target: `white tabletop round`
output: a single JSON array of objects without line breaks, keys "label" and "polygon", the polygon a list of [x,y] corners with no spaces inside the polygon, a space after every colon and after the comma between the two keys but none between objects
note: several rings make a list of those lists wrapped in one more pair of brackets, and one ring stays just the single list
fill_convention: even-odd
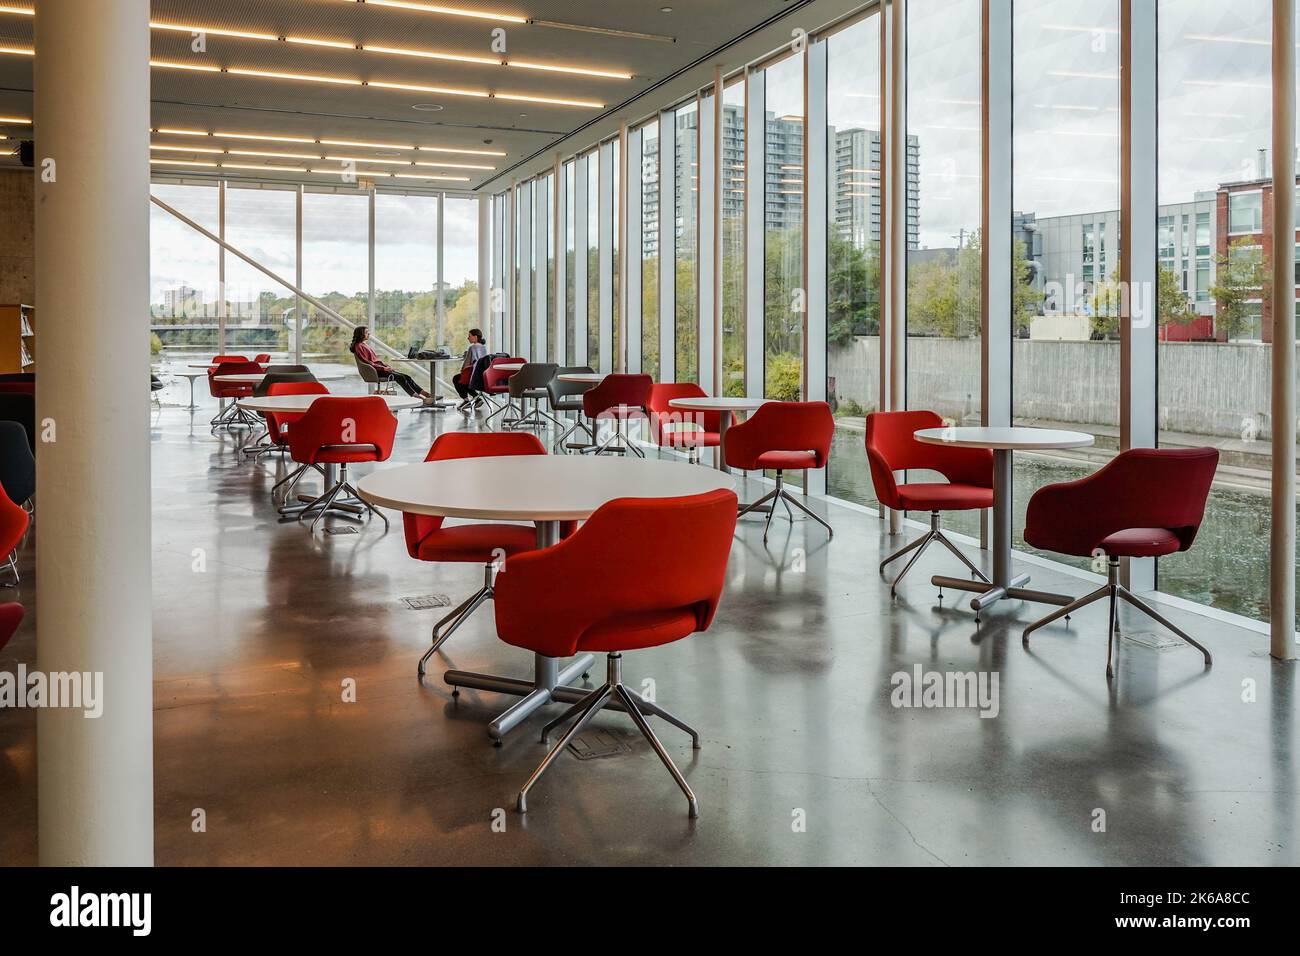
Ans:
[{"label": "white tabletop round", "polygon": [[704,397],[687,397],[670,399],[669,406],[673,408],[701,411],[752,411],[773,400],[769,399],[759,398],[716,396],[706,396]]},{"label": "white tabletop round", "polygon": [[[361,396],[330,396],[326,394],[300,394],[254,397],[242,399],[235,404],[250,411],[280,413],[301,413],[306,411],[315,400],[324,397],[363,397]],[[423,404],[422,399],[408,396],[383,395],[378,397],[382,398],[392,411],[416,407]]]},{"label": "white tabletop round", "polygon": [[490,366],[491,369],[495,369],[501,371],[507,371],[516,372],[523,368],[526,363],[518,362],[512,363],[500,363]]},{"label": "white tabletop round", "polygon": [[964,426],[952,428],[933,428],[917,430],[914,434],[918,441],[931,444],[984,448],[996,450],[1030,450],[1061,449],[1088,446],[1094,443],[1093,436],[1082,432],[1021,426],[1007,427],[972,427]]},{"label": "white tabletop round", "polygon": [[584,383],[598,383],[607,377],[608,373],[593,373],[568,373],[560,374],[556,376],[558,380],[567,382]]},{"label": "white tabletop round", "polygon": [[[195,369],[214,369],[220,366],[210,363],[195,363],[197,364],[192,364],[188,367]],[[257,363],[261,368],[266,369],[270,363]]]},{"label": "white tabletop round", "polygon": [[[208,372],[190,369],[183,369],[176,372],[177,375],[191,379],[196,379],[205,376]],[[207,369],[206,365],[203,369]]]},{"label": "white tabletop round", "polygon": [[[267,373],[249,373],[241,374],[214,376],[215,382],[226,384],[240,384],[257,385],[265,378]],[[314,376],[317,381],[331,381],[343,378],[340,374],[320,374]]]},{"label": "white tabletop round", "polygon": [[700,494],[719,489],[735,490],[734,478],[716,471],[673,461],[633,460],[611,457],[587,458],[563,455],[530,455],[444,460],[381,470],[366,476],[356,485],[361,497],[377,505],[417,514],[482,519],[552,521],[584,520],[609,500],[625,497],[665,498]]}]

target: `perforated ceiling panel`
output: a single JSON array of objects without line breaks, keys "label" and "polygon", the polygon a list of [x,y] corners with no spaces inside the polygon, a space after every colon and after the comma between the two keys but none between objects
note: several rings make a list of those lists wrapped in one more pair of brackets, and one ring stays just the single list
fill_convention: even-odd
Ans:
[{"label": "perforated ceiling panel", "polygon": [[[153,29],[153,60],[207,69],[153,69],[153,124],[155,128],[381,144],[362,147],[154,133],[153,143],[182,148],[156,151],[157,170],[215,175],[215,167],[179,165],[186,162],[290,167],[315,173],[229,170],[227,174],[326,182],[351,168],[361,175],[400,172],[406,184],[472,189],[499,170],[553,143],[590,120],[784,8],[783,0],[621,0],[449,1],[442,5],[526,19],[524,24],[344,0],[154,0],[154,23],[266,35],[269,39]],[[32,60],[28,57],[0,54],[0,116],[31,117]],[[33,47],[33,18],[0,11],[0,46]],[[463,62],[381,52],[380,47],[485,59],[493,62]],[[315,77],[344,83],[239,74],[241,70]],[[568,73],[539,67],[557,67],[623,74],[615,77]],[[285,157],[236,155],[198,150],[292,153]],[[487,169],[409,165],[418,161],[494,167]],[[25,135],[23,127],[0,125],[11,141]],[[450,177],[422,182],[412,176]],[[313,45],[293,39],[345,45]]]}]

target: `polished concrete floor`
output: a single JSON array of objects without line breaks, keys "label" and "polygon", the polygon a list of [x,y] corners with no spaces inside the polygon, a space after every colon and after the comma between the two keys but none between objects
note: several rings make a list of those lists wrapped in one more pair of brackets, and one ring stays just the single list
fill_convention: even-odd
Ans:
[{"label": "polished concrete floor", "polygon": [[[239,459],[236,439],[207,430],[210,412],[167,407],[153,420],[156,860],[161,864],[917,864],[1297,864],[1296,669],[1271,661],[1263,635],[1180,610],[1166,612],[1214,651],[1212,670],[1188,647],[1160,649],[1138,642],[1154,628],[1126,613],[1116,681],[1105,681],[1104,604],[1040,632],[1027,652],[1019,631],[1043,609],[1014,603],[986,613],[981,623],[951,593],[940,603],[928,575],[957,572],[952,559],[931,548],[894,600],[875,569],[882,553],[900,546],[874,515],[839,506],[823,508],[837,530],[831,542],[814,522],[777,519],[766,547],[757,519],[745,519],[736,535],[723,602],[711,631],[662,648],[625,655],[625,680],[636,689],[653,679],[659,702],[700,729],[703,749],[656,720],[655,727],[699,796],[702,817],[692,822],[672,780],[640,737],[619,736],[627,752],[584,760],[565,753],[534,791],[526,817],[513,812],[515,791],[542,757],[540,713],[494,749],[485,733],[485,721],[513,699],[467,690],[455,701],[440,676],[450,666],[529,677],[530,655],[496,641],[490,611],[481,612],[445,646],[422,685],[414,673],[438,610],[408,610],[401,598],[442,593],[458,601],[479,585],[479,567],[422,564],[407,557],[398,520],[388,534],[373,520],[356,534],[329,536],[278,521],[267,494],[278,467]],[[0,863],[25,864],[36,860],[35,721],[31,711],[0,711]],[[975,708],[899,708],[891,705],[892,674],[928,671],[997,673],[998,713],[985,719]],[[391,465],[420,460],[438,429],[466,426],[461,416],[403,412]],[[23,599],[34,613],[0,657],[0,670],[36,662],[31,534],[19,557],[25,582],[0,600]],[[1030,566],[1036,586],[1082,593],[1093,585],[1050,569]],[[624,714],[598,716],[593,727],[621,735],[633,729]],[[579,600],[591,581],[559,583]],[[342,700],[346,680],[355,680],[356,702]],[[192,832],[197,808],[206,816],[206,832]]]}]

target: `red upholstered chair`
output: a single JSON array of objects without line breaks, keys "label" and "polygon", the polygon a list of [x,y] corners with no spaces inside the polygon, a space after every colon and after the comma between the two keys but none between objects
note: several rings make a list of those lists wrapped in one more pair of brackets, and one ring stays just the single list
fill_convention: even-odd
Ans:
[{"label": "red upholstered chair", "polygon": [[271,355],[268,353],[259,353],[254,357],[253,362],[260,364],[266,364],[271,362]]},{"label": "red upholstered chair", "polygon": [[21,603],[12,602],[0,604],[0,649],[4,648],[10,640],[20,624],[24,616],[24,607]]},{"label": "red upholstered chair", "polygon": [[1209,651],[1138,598],[1118,580],[1121,557],[1156,557],[1189,550],[1197,534],[1219,457],[1214,447],[1186,449],[1133,449],[1120,453],[1096,473],[1076,481],[1049,485],[1037,490],[1028,503],[1024,538],[1033,547],[1081,557],[1106,555],[1108,568],[1107,584],[1029,625],[1022,634],[1027,647],[1029,633],[1104,597],[1109,598],[1107,678],[1112,677],[1113,640],[1119,629],[1117,599],[1123,599],[1202,652],[1206,666],[1213,664]]},{"label": "red upholstered chair", "polygon": [[[403,521],[407,550],[411,557],[426,561],[480,563],[484,565],[484,585],[437,623],[433,629],[431,646],[419,660],[417,675],[423,678],[428,660],[478,607],[493,596],[493,573],[497,561],[537,548],[536,527],[518,524],[480,522],[447,526],[442,517],[403,513]],[[528,433],[448,432],[436,438],[424,461],[439,461],[465,458],[546,454],[546,449],[536,436]]]},{"label": "red upholstered chair", "polygon": [[[302,417],[302,413],[264,413],[267,424],[268,438],[272,446],[285,449],[289,447],[287,432],[288,426]],[[276,382],[267,387],[267,396],[315,394],[328,394],[328,388],[319,382]],[[284,493],[286,498],[291,494],[298,481],[307,470],[312,469],[324,474],[319,465],[300,464],[297,468],[274,485],[272,491],[273,496],[282,485],[289,484]]]},{"label": "red upholstered chair", "polygon": [[671,407],[670,403],[674,398],[707,398],[707,393],[695,383],[664,383],[652,385],[647,405],[650,418],[652,439],[661,447],[686,448],[692,462],[699,462],[701,448],[720,446],[721,413],[717,411],[693,412]]},{"label": "red upholstered chair", "polygon": [[30,517],[25,509],[10,499],[2,487],[0,489],[0,559],[4,560],[12,573],[13,579],[2,586],[15,586],[21,581],[16,562],[16,548],[29,527]]},{"label": "red upholstered chair", "polygon": [[211,395],[220,400],[230,400],[231,404],[217,414],[210,423],[213,427],[224,426],[228,428],[239,426],[253,427],[259,425],[258,420],[237,405],[237,399],[250,397],[253,393],[253,385],[221,383],[217,381],[218,377],[230,375],[260,374],[264,371],[258,364],[244,360],[232,360],[218,363],[208,369],[208,381]]},{"label": "red upholstered chair", "polygon": [[[564,748],[608,702],[617,699],[662,760],[688,799],[691,818],[699,814],[694,794],[647,723],[646,714],[659,716],[690,734],[694,748],[699,748],[699,735],[687,725],[630,690],[621,681],[621,652],[665,644],[709,628],[721,594],[736,520],[737,498],[732,491],[721,490],[696,496],[658,499],[616,499],[599,508],[571,537],[547,549],[514,557],[496,584],[496,624],[501,640],[548,657],[565,657],[581,652],[606,652],[608,662],[607,681],[543,728],[543,743],[554,728],[573,718],[573,723],[526,782],[518,795],[518,810],[525,813],[527,793]],[[566,585],[574,581],[598,581],[600,586],[586,590],[578,600]]]},{"label": "red upholstered chair", "polygon": [[645,457],[643,452],[627,438],[626,424],[629,419],[646,416],[646,407],[653,384],[652,376],[644,374],[609,374],[596,385],[583,393],[583,412],[592,423],[593,430],[598,433],[600,419],[613,420],[615,430],[603,443],[596,441],[589,447],[580,450],[584,454],[624,453],[629,450],[639,457]]},{"label": "red upholstered chair", "polygon": [[[485,424],[499,414],[514,410],[515,415],[505,415],[502,423],[522,416],[522,409],[515,407],[509,396],[509,380],[518,370],[500,370],[495,367],[502,364],[527,364],[528,359],[524,357],[497,357],[492,360],[483,377],[484,383],[483,394],[498,407],[484,419]],[[504,402],[496,400],[493,396],[507,396]]]},{"label": "red upholstered chair", "polygon": [[299,520],[315,511],[311,532],[325,515],[332,512],[353,519],[357,517],[353,512],[335,507],[342,503],[364,507],[367,512],[379,515],[388,529],[388,518],[358,495],[346,476],[348,463],[386,461],[391,453],[398,422],[381,396],[326,396],[314,401],[307,411],[288,430],[290,457],[302,465],[338,466],[338,477],[331,486],[328,481],[322,494],[298,513]]},{"label": "red upholstered chair", "polygon": [[244,355],[232,354],[215,355],[211,361],[210,365],[214,367],[227,362],[236,362],[245,363],[249,361],[248,357]]},{"label": "red upholstered chair", "polygon": [[729,427],[724,453],[727,466],[746,470],[776,470],[774,490],[740,510],[740,516],[768,505],[763,539],[765,543],[777,502],[782,502],[792,523],[793,516],[788,504],[794,504],[833,535],[831,525],[784,489],[783,474],[785,470],[806,470],[824,467],[828,459],[835,420],[826,402],[795,403],[774,401],[761,405],[745,422]]},{"label": "red upholstered chair", "polygon": [[[876,496],[884,506],[899,511],[930,511],[931,530],[880,562],[880,572],[897,559],[911,552],[915,552],[891,585],[891,594],[931,543],[936,541],[944,545],[981,580],[989,580],[941,530],[940,517],[943,511],[985,509],[993,506],[993,456],[991,450],[927,444],[919,441],[913,435],[918,430],[943,427],[945,422],[936,412],[924,410],[869,413],[866,417],[866,452]],[[899,484],[894,473],[910,469],[934,471],[943,475],[947,482],[918,482]]]}]

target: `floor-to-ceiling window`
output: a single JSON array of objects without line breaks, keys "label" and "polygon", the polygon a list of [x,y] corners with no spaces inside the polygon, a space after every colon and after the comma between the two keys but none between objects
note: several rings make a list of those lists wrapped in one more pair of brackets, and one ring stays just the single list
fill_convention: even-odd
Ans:
[{"label": "floor-to-ceiling window", "polygon": [[[369,300],[369,196],[364,193],[335,194],[334,192],[304,192],[302,206],[302,288],[345,319],[356,324],[367,324]],[[329,316],[307,305],[303,341],[303,355],[328,355],[347,362],[353,361],[348,350],[352,333]],[[382,323],[377,310],[372,335],[397,347],[406,343],[390,341],[399,332],[400,316],[388,315]]]},{"label": "floor-to-ceiling window", "polygon": [[805,113],[804,108],[804,56],[801,52],[788,55],[765,68],[764,209],[764,396],[782,400],[799,400],[803,390],[803,346],[802,337],[806,300],[803,267]]},{"label": "floor-to-ceiling window", "polygon": [[879,408],[881,331],[880,256],[882,229],[880,87],[880,16],[872,15],[840,30],[827,38],[827,140],[826,309],[827,395],[835,412],[837,425],[827,472],[829,494],[864,504],[875,498],[863,450],[866,414]]},{"label": "floor-to-ceiling window", "polygon": [[[907,63],[906,228],[906,403],[910,409],[929,409],[959,424],[979,424],[981,413],[980,273],[981,157],[981,0],[929,0],[907,5]],[[945,515],[945,525],[966,534],[979,534],[979,513],[972,511]]]},{"label": "floor-to-ceiling window", "polygon": [[[150,307],[151,351],[156,362],[173,356],[198,355],[210,356],[222,350],[219,340],[219,246],[156,205],[150,203]],[[214,234],[219,232],[219,190],[216,184],[202,185],[155,183],[151,189],[152,194]]]},{"label": "floor-to-ceiling window", "polygon": [[[375,327],[373,334],[404,353],[411,347],[422,348],[441,343],[436,283],[437,263],[437,196],[377,193],[375,197]],[[342,232],[338,238],[345,241],[347,234]]]},{"label": "floor-to-ceiling window", "polygon": [[675,110],[674,188],[675,206],[675,293],[674,300],[675,380],[679,382],[695,382],[699,380],[698,315],[697,278],[698,272],[699,160],[699,105],[693,101]]},{"label": "floor-to-ceiling window", "polygon": [[587,248],[587,311],[588,365],[596,369],[599,365],[600,329],[599,291],[600,277],[599,248],[599,216],[600,174],[599,149],[594,149],[580,160],[587,163]]},{"label": "floor-to-ceiling window", "polygon": [[478,251],[479,233],[477,198],[446,196],[443,202],[443,294],[445,312],[443,341],[438,343],[448,345],[453,353],[464,350],[467,346],[468,329],[479,326]]},{"label": "floor-to-ceiling window", "polygon": [[[1012,410],[1013,424],[1068,428],[1094,434],[1096,444],[1090,449],[1053,453],[1022,453],[1015,456],[1014,530],[1018,549],[1033,550],[1023,543],[1024,511],[1034,490],[1048,483],[1076,479],[1095,470],[1118,446],[1120,403],[1120,301],[1119,0],[1017,0],[1013,8],[1013,208],[1018,212],[1013,225]],[[1091,560],[1053,556],[1058,560],[1089,567]]]},{"label": "floor-to-ceiling window", "polygon": [[745,392],[745,123],[745,79],[743,74],[724,84],[721,137],[723,181],[717,186],[722,192],[722,325],[721,336],[723,352],[721,394],[742,397]]},{"label": "floor-to-ceiling window", "polygon": [[576,198],[575,181],[577,160],[570,160],[564,164],[565,188],[565,278],[566,282],[564,326],[566,362],[570,365],[575,365],[576,294],[578,294],[575,282],[576,273],[575,240],[575,206]]},{"label": "floor-to-ceiling window", "polygon": [[[1158,443],[1163,447],[1217,446],[1222,450],[1219,468],[1194,549],[1158,560],[1157,585],[1163,591],[1265,621],[1269,615],[1269,555],[1271,466],[1271,341],[1261,288],[1267,282],[1264,223],[1271,193],[1271,3],[1267,0],[1238,0],[1230,5],[1193,0],[1160,0],[1157,10],[1158,152],[1158,201],[1176,239],[1170,256],[1162,256],[1157,290],[1158,352]],[[1183,243],[1184,228],[1194,239]]]},{"label": "floor-to-ceiling window", "polygon": [[[296,276],[297,190],[244,186],[230,183],[226,191],[226,241],[288,281],[293,282]],[[294,293],[234,256],[227,254],[226,283],[227,334],[224,348],[227,352],[256,353],[293,347],[289,337],[297,301]],[[304,334],[303,351],[336,351],[336,344],[322,334],[312,337],[311,322]],[[304,243],[304,283],[310,258]],[[361,243],[365,248],[367,231],[363,225]],[[306,291],[316,291],[304,284]]]},{"label": "floor-to-ceiling window", "polygon": [[659,374],[659,178],[659,121],[651,121],[642,127],[642,152],[640,163],[642,215],[640,240],[642,355],[642,371],[658,381]]}]

